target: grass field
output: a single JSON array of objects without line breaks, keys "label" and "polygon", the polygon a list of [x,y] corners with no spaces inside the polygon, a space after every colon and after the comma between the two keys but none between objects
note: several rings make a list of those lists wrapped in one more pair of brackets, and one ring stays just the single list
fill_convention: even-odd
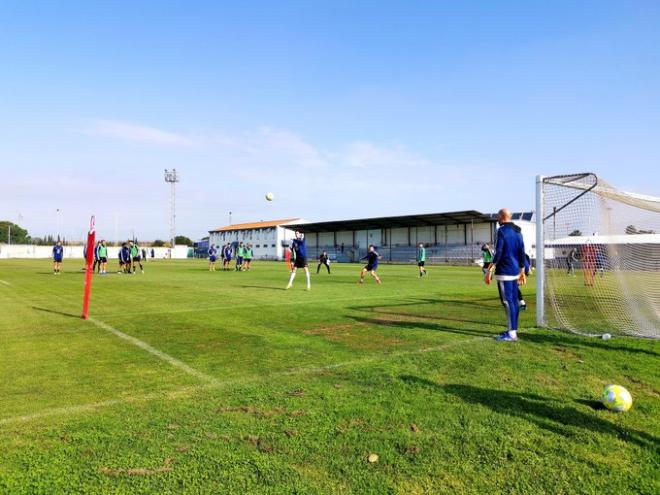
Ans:
[{"label": "grass field", "polygon": [[[149,262],[146,275],[95,277],[90,321],[80,320],[82,277],[80,261],[66,261],[61,277],[52,275],[48,261],[0,261],[0,445],[0,494],[114,493],[119,494],[319,493],[400,494],[485,493],[489,494],[660,493],[660,342],[625,338],[601,340],[534,328],[533,304],[523,316],[520,343],[499,344],[491,338],[504,328],[496,287],[483,285],[479,268],[429,267],[429,278],[419,279],[413,266],[381,266],[382,285],[356,286],[357,265],[335,265],[333,275],[313,275],[313,291],[305,291],[302,273],[291,291],[283,291],[288,274],[283,264],[258,263],[250,273],[206,272],[204,261]],[[636,401],[630,413],[616,414],[598,408],[595,400],[608,382],[626,386]],[[529,303],[534,303],[532,286],[525,289]],[[378,462],[368,463],[370,453],[379,455]]]}]

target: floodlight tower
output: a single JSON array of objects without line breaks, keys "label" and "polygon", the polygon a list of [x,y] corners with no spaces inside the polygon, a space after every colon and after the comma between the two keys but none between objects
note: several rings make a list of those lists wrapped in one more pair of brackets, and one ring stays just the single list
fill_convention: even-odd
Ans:
[{"label": "floodlight tower", "polygon": [[174,249],[175,243],[175,224],[176,220],[175,199],[175,190],[176,184],[179,180],[176,169],[169,170],[165,169],[164,174],[165,182],[170,183],[171,187],[170,206],[170,235],[171,249]]}]

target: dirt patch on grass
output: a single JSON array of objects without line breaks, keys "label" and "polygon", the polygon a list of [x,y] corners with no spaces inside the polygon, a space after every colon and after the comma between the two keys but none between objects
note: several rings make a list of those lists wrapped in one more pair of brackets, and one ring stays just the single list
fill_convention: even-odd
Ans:
[{"label": "dirt patch on grass", "polygon": [[374,333],[369,328],[367,323],[358,322],[353,323],[324,326],[312,329],[304,330],[303,333],[307,335],[318,336],[332,342],[342,344],[354,349],[365,350],[377,350],[390,348],[402,344],[401,340],[395,337],[379,334],[374,339]]},{"label": "dirt patch on grass", "polygon": [[266,453],[271,453],[275,450],[272,445],[260,437],[255,435],[248,435],[244,437],[244,440],[251,444],[255,446],[259,452]]},{"label": "dirt patch on grass", "polygon": [[147,476],[156,475],[173,471],[173,459],[167,458],[161,466],[154,468],[146,468],[142,467],[138,468],[113,468],[103,467],[99,468],[99,473],[109,476]]}]

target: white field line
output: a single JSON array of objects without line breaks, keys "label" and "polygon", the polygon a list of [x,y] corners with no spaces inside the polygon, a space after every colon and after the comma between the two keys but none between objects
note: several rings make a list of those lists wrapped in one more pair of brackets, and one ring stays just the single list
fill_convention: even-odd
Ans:
[{"label": "white field line", "polygon": [[[123,332],[101,321],[90,317],[87,321],[93,324],[99,328],[108,332],[124,340],[149,353],[192,376],[197,378],[210,385],[217,385],[220,383],[217,379],[198,370],[170,355],[159,350],[147,343],[137,338]],[[30,302],[29,298],[23,298],[17,295],[18,299],[26,300]]]},{"label": "white field line", "polygon": [[192,376],[212,385],[218,385],[221,383],[215,378],[191,367],[185,363],[157,349],[143,341],[137,338],[127,334],[105,323],[90,317],[88,321],[100,328],[124,340],[149,353]]},{"label": "white field line", "polygon": [[175,399],[190,395],[195,392],[210,386],[194,386],[192,387],[185,387],[167,392],[157,392],[140,396],[131,396],[92,403],[73,406],[69,406],[49,409],[31,414],[0,419],[0,425],[6,425],[14,423],[28,422],[34,420],[46,417],[62,415],[67,416],[122,404],[133,403],[161,399]]},{"label": "white field line", "polygon": [[274,373],[265,377],[255,377],[247,379],[232,379],[221,381],[215,379],[206,385],[190,386],[167,392],[159,392],[137,396],[133,396],[73,406],[49,409],[28,415],[17,416],[0,419],[0,426],[31,421],[54,416],[68,416],[97,410],[118,405],[164,399],[172,400],[189,397],[196,392],[215,389],[231,385],[244,385],[270,379],[275,376],[300,375],[312,374],[345,367],[382,362],[386,362],[391,359],[411,355],[442,351],[465,344],[481,340],[489,340],[489,337],[473,337],[444,344],[412,350],[396,352],[383,356],[375,356],[316,367],[299,368]]},{"label": "white field line", "polygon": [[0,284],[2,284],[6,286],[10,286],[12,285],[8,282],[3,280],[0,280]]}]

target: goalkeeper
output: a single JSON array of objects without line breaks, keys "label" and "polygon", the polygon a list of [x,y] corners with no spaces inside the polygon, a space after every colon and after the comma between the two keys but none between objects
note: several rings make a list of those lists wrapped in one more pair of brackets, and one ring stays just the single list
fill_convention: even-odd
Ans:
[{"label": "goalkeeper", "polygon": [[525,267],[526,263],[523,237],[520,228],[511,222],[511,212],[507,209],[501,209],[498,213],[498,222],[500,226],[497,235],[495,255],[485,276],[485,284],[490,284],[494,272],[501,300],[506,314],[508,330],[497,336],[497,341],[514,342],[518,340],[517,333],[519,314],[518,286],[526,283]]}]

